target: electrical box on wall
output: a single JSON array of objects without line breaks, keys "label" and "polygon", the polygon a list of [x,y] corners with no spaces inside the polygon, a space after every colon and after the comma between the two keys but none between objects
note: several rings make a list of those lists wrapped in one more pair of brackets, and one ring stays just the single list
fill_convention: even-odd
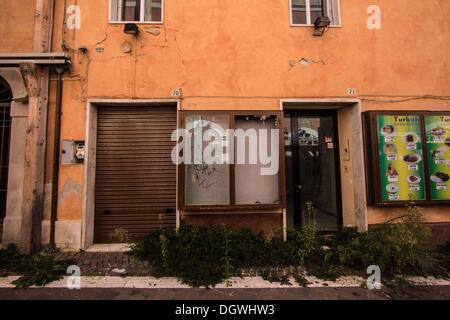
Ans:
[{"label": "electrical box on wall", "polygon": [[62,144],[61,158],[61,162],[63,165],[76,164],[80,164],[84,163],[85,155],[85,141],[64,140]]}]

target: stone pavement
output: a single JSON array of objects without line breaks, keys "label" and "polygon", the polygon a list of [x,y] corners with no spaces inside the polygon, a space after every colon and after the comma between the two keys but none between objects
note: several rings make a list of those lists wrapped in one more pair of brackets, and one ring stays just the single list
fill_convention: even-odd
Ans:
[{"label": "stone pavement", "polygon": [[45,289],[0,289],[0,300],[10,299],[17,300],[35,299],[44,300],[62,300],[128,300],[169,300],[318,300],[377,300],[385,298],[382,292],[375,292],[360,288],[302,288],[280,289],[176,289],[172,288],[164,289],[120,289],[116,288],[102,289],[83,289],[79,290],[57,289],[43,288]]},{"label": "stone pavement", "polygon": [[151,268],[147,262],[143,262],[131,256],[125,252],[88,252],[80,251],[78,252],[65,252],[56,254],[56,257],[70,260],[81,269],[81,274],[84,276],[106,276],[115,275],[138,276],[148,276],[151,272]]},{"label": "stone pavement", "polygon": [[0,289],[0,300],[25,300],[29,299],[50,300],[239,300],[243,301],[248,300],[370,300],[393,299],[425,299],[450,300],[450,286],[427,286],[394,294],[390,289],[377,290],[373,291],[361,288],[303,288],[261,289],[177,289],[173,288],[163,289],[121,289],[117,288],[101,289],[87,289],[75,290],[42,288],[44,289]]},{"label": "stone pavement", "polygon": [[[71,260],[76,265],[81,268],[81,276],[147,276],[152,274],[152,269],[148,262],[140,260],[131,256],[126,252],[90,252],[81,251],[77,252],[61,252],[54,255],[59,258]],[[297,272],[303,272],[302,268],[279,268],[275,267],[271,268],[263,268],[249,268],[239,270],[236,275],[241,276],[255,277],[263,275],[267,276],[272,275],[276,275],[279,277],[291,275]]]},{"label": "stone pavement", "polygon": [[[169,284],[177,281],[173,278],[168,280],[153,280],[149,281],[145,278],[152,274],[151,266],[131,256],[125,252],[87,252],[82,251],[71,253],[57,253],[58,258],[70,259],[81,268],[81,276],[90,279],[101,278],[94,281],[92,286],[82,286],[81,290],[66,290],[66,279],[61,280],[62,284],[53,283],[45,288],[15,289],[0,284],[0,300],[17,299],[49,299],[128,300],[157,299],[184,300],[315,300],[364,300],[387,299],[437,299],[450,300],[450,286],[449,281],[425,283],[426,285],[418,285],[400,281],[392,286],[385,287],[381,290],[368,290],[361,287],[364,277],[355,277],[339,282],[329,283],[315,279],[309,282],[308,288],[301,287],[293,281],[287,286],[279,284],[266,282],[262,279],[255,279],[263,272],[268,272],[263,268],[242,270],[240,274],[243,278],[236,278],[232,288],[218,286],[210,289],[194,288],[185,288],[181,283]],[[268,271],[279,274],[292,273],[294,270],[272,268]],[[97,281],[106,281],[106,285],[98,285]],[[120,278],[124,280],[127,286],[121,284]],[[6,278],[0,278],[0,282],[6,282]],[[140,286],[139,282],[145,282],[145,286]]]}]

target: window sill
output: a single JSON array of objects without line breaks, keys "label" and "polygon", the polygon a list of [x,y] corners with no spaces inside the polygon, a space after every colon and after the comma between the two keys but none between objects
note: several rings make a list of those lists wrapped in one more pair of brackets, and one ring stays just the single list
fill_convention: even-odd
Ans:
[{"label": "window sill", "polygon": [[143,22],[139,21],[108,21],[108,24],[115,25],[133,24],[140,25],[162,25],[165,23],[161,21],[157,22],[153,22],[147,21]]},{"label": "window sill", "polygon": [[[292,24],[291,22],[290,27],[303,27],[314,28],[314,25],[313,24],[307,25],[309,24]],[[342,28],[342,25],[330,25],[329,28]]]},{"label": "window sill", "polygon": [[219,213],[217,214],[224,213],[242,213],[257,212],[255,213],[264,212],[269,212],[271,213],[275,211],[283,211],[283,205],[236,205],[230,206],[232,205],[200,206],[189,206],[183,205],[179,207],[183,211],[190,214],[206,214],[204,213],[210,214]]}]

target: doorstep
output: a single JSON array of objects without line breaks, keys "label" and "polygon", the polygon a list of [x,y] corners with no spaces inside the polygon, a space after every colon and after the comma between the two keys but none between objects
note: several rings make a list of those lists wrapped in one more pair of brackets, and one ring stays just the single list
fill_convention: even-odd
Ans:
[{"label": "doorstep", "polygon": [[87,249],[86,252],[96,252],[100,253],[105,252],[113,253],[128,252],[131,250],[129,244],[94,244]]}]

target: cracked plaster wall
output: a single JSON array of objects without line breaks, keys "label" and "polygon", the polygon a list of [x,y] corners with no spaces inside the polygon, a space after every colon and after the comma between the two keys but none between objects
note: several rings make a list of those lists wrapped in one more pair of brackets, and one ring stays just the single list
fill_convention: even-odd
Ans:
[{"label": "cracked plaster wall", "polygon": [[[351,0],[341,1],[342,28],[332,28],[322,37],[313,37],[311,28],[289,26],[288,0],[264,1],[216,0],[179,1],[165,0],[164,25],[140,25],[141,32],[137,38],[123,33],[123,25],[108,24],[108,1],[77,0],[82,15],[81,30],[67,30],[62,34],[62,1],[56,1],[56,9],[53,48],[59,52],[63,37],[73,62],[71,73],[64,76],[63,97],[62,140],[85,140],[86,108],[88,98],[171,98],[170,93],[175,88],[182,88],[183,96],[181,107],[185,109],[206,109],[279,110],[279,98],[332,97],[348,97],[347,88],[355,88],[357,93],[353,98],[362,98],[362,111],[377,109],[413,110],[450,110],[450,104],[448,100],[449,92],[450,65],[447,60],[450,47],[448,32],[449,6],[442,6],[442,1],[399,0],[394,2],[386,0]],[[7,14],[13,13],[16,22],[12,22],[0,13],[1,39],[0,51],[27,51],[27,45],[32,46],[29,31],[32,27],[32,6],[23,6],[14,1],[7,1]],[[61,167],[59,190],[63,195],[59,197],[58,219],[64,221],[79,221],[82,215],[84,176],[84,165],[70,165]],[[54,117],[54,80],[51,87],[47,152],[46,183],[51,183],[52,124]],[[366,8],[375,2],[382,7],[383,30],[366,29]],[[431,221],[449,221],[449,216],[444,214],[448,208],[429,208],[425,211]],[[385,210],[370,208],[369,223],[380,222],[391,214]],[[80,47],[87,47],[87,54],[81,54],[76,50]],[[434,98],[416,99],[426,95]],[[15,28],[18,20],[22,28]],[[405,102],[391,103],[399,99]]]},{"label": "cracked plaster wall", "polygon": [[[440,1],[425,2],[417,0],[412,5],[410,0],[389,1],[383,0],[376,1],[382,8],[383,30],[366,29],[366,9],[374,1],[364,0],[341,1],[342,28],[332,28],[322,37],[312,37],[312,28],[290,27],[288,1],[238,1],[201,0],[192,2],[165,0],[164,25],[141,25],[139,37],[123,34],[123,25],[107,24],[107,1],[78,0],[82,13],[82,30],[67,32],[64,37],[73,57],[73,74],[64,81],[63,139],[84,139],[86,102],[87,98],[170,98],[171,89],[182,88],[183,96],[181,107],[185,109],[279,109],[279,98],[326,97],[348,97],[347,88],[354,88],[358,94],[353,97],[362,99],[362,111],[374,109],[424,110],[449,110],[450,106],[448,99],[415,99],[423,95],[442,97],[449,96],[450,66],[446,58],[450,49],[447,18],[450,13],[450,7],[440,5]],[[81,216],[81,195],[59,205],[61,218],[73,219]],[[62,167],[61,183],[72,178],[82,184],[82,166]],[[369,223],[378,223],[391,214],[386,210],[369,208]],[[450,219],[441,208],[427,208],[426,212],[429,219],[439,221]],[[88,50],[87,55],[80,55],[75,50],[84,45]],[[395,96],[408,97],[405,102],[391,103]],[[60,44],[61,35],[56,27],[55,34],[55,46]],[[56,24],[61,23],[61,17],[56,17]]]}]

